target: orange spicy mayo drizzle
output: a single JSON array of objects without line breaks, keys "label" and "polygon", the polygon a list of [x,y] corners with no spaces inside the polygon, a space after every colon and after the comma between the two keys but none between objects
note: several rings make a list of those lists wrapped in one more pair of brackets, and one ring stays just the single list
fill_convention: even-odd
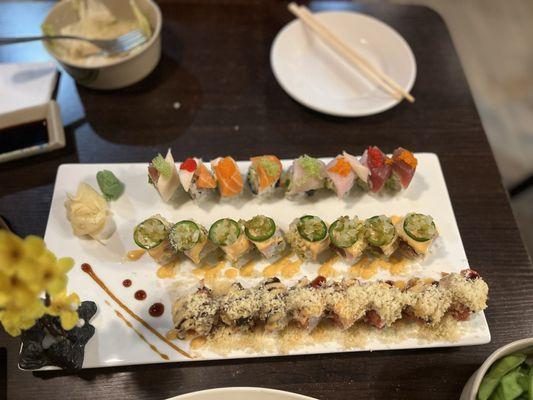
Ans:
[{"label": "orange spicy mayo drizzle", "polygon": [[82,271],[88,274],[102,289],[111,299],[132,317],[140,323],[147,329],[165,343],[179,353],[184,356],[191,359],[194,358],[189,354],[181,349],[162,335],[154,328],[131,310],[112,292],[109,289],[105,284],[96,274],[90,265],[86,263],[81,265]]},{"label": "orange spicy mayo drizzle", "polygon": [[146,250],[142,249],[137,249],[135,250],[131,250],[126,253],[126,256],[127,260],[132,261],[136,261],[142,257],[145,254]]}]

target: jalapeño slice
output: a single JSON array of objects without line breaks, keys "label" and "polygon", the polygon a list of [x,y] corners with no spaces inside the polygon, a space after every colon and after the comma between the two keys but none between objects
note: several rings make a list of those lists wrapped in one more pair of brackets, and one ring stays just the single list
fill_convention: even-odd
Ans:
[{"label": "jalape\u00f1o slice", "polygon": [[394,238],[396,233],[394,226],[389,218],[383,215],[380,215],[369,218],[365,223],[365,230],[366,228],[365,236],[368,241],[371,245],[378,246],[383,246],[391,242]]},{"label": "jalape\u00f1o slice", "polygon": [[407,235],[416,241],[420,242],[424,242],[432,239],[436,236],[437,232],[432,216],[414,213],[408,213],[404,220],[403,228]]},{"label": "jalape\u00f1o slice", "polygon": [[134,231],[133,238],[136,244],[140,247],[144,249],[149,250],[157,246],[163,242],[168,236],[168,230],[164,223],[160,220],[156,218],[149,218],[136,226]]},{"label": "jalape\u00f1o slice", "polygon": [[350,247],[358,240],[360,231],[359,225],[356,219],[352,220],[348,216],[343,216],[333,222],[329,229],[329,236],[331,241],[334,246],[341,248],[346,248]]},{"label": "jalape\u00f1o slice", "polygon": [[251,220],[245,222],[245,233],[248,238],[253,241],[261,242],[266,240],[272,237],[276,230],[276,225],[273,219],[262,215],[254,216]]},{"label": "jalape\u00f1o slice", "polygon": [[218,220],[211,225],[209,232],[209,237],[211,241],[220,246],[225,246],[233,244],[237,240],[241,233],[241,229],[238,223],[232,219],[225,218]]},{"label": "jalape\u00f1o slice", "polygon": [[178,251],[186,251],[191,249],[197,244],[201,237],[201,231],[199,227],[195,222],[188,220],[184,220],[175,224],[171,229],[169,235],[169,239],[174,249]]},{"label": "jalape\u00f1o slice", "polygon": [[310,215],[300,217],[297,227],[298,231],[302,238],[308,241],[313,242],[321,241],[326,237],[327,233],[327,227],[325,223],[319,217]]}]

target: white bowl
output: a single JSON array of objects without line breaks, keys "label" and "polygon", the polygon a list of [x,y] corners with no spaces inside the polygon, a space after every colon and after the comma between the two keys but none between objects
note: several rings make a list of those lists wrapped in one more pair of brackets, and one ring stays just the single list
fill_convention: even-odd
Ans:
[{"label": "white bowl", "polygon": [[487,371],[494,362],[507,355],[517,352],[523,352],[527,354],[533,353],[533,337],[512,342],[498,349],[492,353],[480,367],[470,378],[466,384],[460,396],[460,400],[475,400],[481,382]]},{"label": "white bowl", "polygon": [[[135,0],[141,12],[147,17],[153,31],[152,35],[145,47],[139,52],[134,52],[124,57],[105,64],[101,66],[90,66],[65,60],[54,52],[49,42],[43,42],[48,53],[59,62],[68,73],[81,85],[96,89],[117,89],[131,85],[141,80],[151,73],[158,63],[161,55],[161,37],[162,17],[161,12],[157,4],[150,0]],[[54,5],[43,22],[53,27],[55,31],[59,31],[62,27],[77,21],[78,16],[72,4],[74,0],[64,0]],[[100,0],[117,18],[132,18],[132,11],[128,1],[122,0]]]}]

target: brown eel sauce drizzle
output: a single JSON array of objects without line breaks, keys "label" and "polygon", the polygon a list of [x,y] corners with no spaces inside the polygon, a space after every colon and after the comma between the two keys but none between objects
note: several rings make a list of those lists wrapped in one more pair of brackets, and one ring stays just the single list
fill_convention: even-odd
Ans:
[{"label": "brown eel sauce drizzle", "polygon": [[86,273],[101,287],[103,291],[107,293],[111,299],[133,318],[143,325],[147,329],[165,343],[179,353],[184,356],[191,359],[194,358],[189,354],[181,349],[162,335],[148,323],[132,311],[119,299],[109,289],[104,283],[96,274],[90,265],[84,262],[81,266],[82,271]]}]

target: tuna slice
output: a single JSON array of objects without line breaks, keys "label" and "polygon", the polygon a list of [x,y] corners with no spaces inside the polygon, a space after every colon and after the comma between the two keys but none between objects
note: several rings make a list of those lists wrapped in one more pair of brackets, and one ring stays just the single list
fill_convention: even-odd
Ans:
[{"label": "tuna slice", "polygon": [[355,176],[350,164],[346,158],[339,155],[326,166],[326,172],[328,176],[331,180],[334,186],[336,193],[339,198],[343,198],[347,194],[354,184]]},{"label": "tuna slice", "polygon": [[400,147],[395,150],[394,149],[392,161],[393,160],[392,168],[393,172],[399,179],[401,184],[404,189],[408,187],[413,177],[416,170],[417,164],[417,160],[411,152],[407,150]]},{"label": "tuna slice", "polygon": [[391,161],[377,146],[370,146],[365,152],[360,161],[369,168],[370,174],[371,191],[375,193],[380,191],[384,184],[390,176],[392,172]]}]

